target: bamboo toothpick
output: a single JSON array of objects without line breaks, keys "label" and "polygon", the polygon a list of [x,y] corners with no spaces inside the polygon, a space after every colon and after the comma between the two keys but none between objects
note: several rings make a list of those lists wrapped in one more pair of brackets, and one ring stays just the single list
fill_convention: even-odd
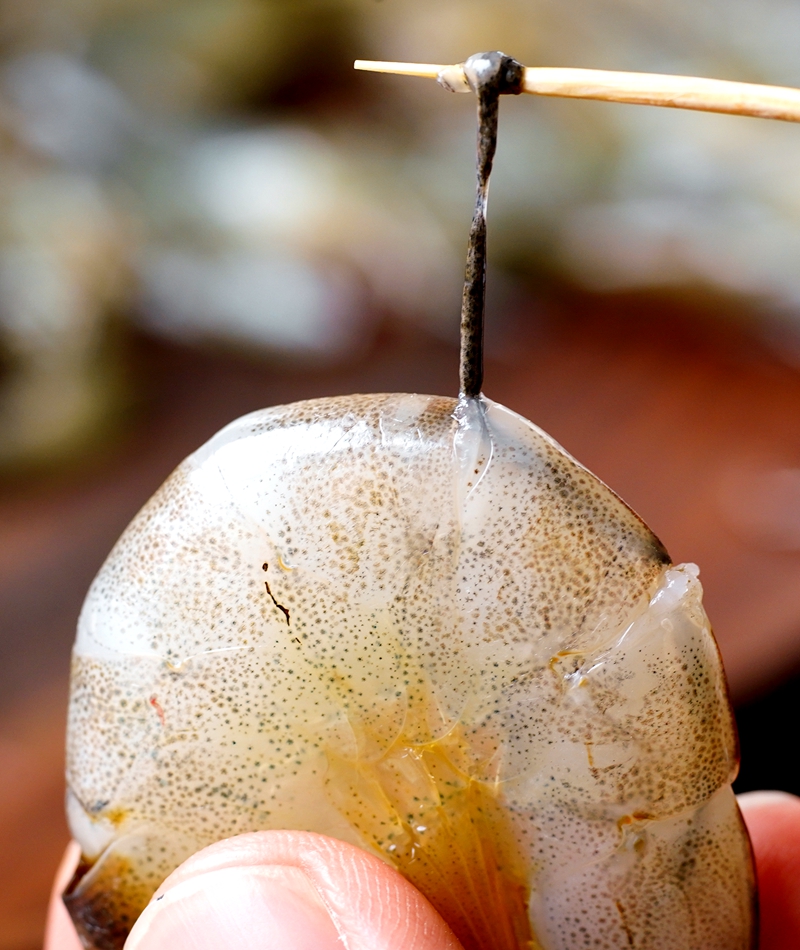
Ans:
[{"label": "bamboo toothpick", "polygon": [[[800,122],[800,89],[685,76],[572,68],[525,67],[523,92],[535,95],[589,99],[741,115]],[[354,67],[358,69],[440,79],[448,88],[468,91],[469,87],[460,65],[446,66],[442,65],[382,62],[357,60]]]}]

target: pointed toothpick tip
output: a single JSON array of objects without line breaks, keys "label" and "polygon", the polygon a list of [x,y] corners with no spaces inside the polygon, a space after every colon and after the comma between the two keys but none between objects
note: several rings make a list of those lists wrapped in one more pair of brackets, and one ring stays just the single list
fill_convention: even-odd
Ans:
[{"label": "pointed toothpick tip", "polygon": [[436,79],[441,71],[447,67],[441,65],[376,61],[356,60],[353,68],[359,70],[415,76]]}]

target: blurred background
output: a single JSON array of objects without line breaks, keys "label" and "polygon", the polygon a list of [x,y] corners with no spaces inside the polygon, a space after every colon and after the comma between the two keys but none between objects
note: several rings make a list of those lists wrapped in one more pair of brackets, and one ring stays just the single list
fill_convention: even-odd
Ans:
[{"label": "blurred background", "polygon": [[[788,0],[250,0],[0,0],[0,903],[0,950],[39,948],[50,879],[68,835],[63,816],[63,739],[69,654],[77,614],[88,584],[124,525],[176,464],[229,419],[260,406],[353,391],[456,392],[458,311],[474,179],[474,98],[447,94],[430,81],[353,73],[355,57],[454,63],[479,50],[501,48],[525,63],[684,73],[800,87],[800,6]],[[490,206],[487,393],[540,424],[624,497],[658,533],[675,559],[697,561],[737,707],[744,757],[739,787],[800,789],[782,741],[797,725],[800,649],[800,127],[757,120],[523,96],[502,101],[500,139]]]}]

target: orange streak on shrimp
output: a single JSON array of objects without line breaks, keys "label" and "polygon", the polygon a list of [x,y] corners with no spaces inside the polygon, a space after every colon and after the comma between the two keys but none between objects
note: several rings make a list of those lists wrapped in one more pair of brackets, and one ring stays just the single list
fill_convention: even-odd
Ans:
[{"label": "orange streak on shrimp", "polygon": [[153,707],[156,712],[162,727],[165,727],[165,716],[163,708],[157,699],[155,695],[154,695],[149,698],[149,704]]}]

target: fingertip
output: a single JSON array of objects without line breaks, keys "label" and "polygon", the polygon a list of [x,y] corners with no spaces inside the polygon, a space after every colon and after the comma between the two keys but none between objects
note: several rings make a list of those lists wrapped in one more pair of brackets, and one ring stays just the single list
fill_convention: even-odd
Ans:
[{"label": "fingertip", "polygon": [[269,950],[292,946],[294,950],[319,950],[347,945],[348,950],[460,950],[460,944],[429,902],[400,874],[373,855],[344,842],[307,832],[271,831],[241,835],[210,846],[189,859],[166,880],[131,932],[126,950],[172,950],[186,944],[194,949]]},{"label": "fingertip", "polygon": [[788,792],[777,790],[759,790],[738,794],[737,799],[742,811],[767,807],[782,807],[793,808],[800,804],[800,798]]},{"label": "fingertip", "polygon": [[760,950],[785,950],[790,947],[800,946],[800,798],[784,792],[762,791],[739,795],[738,800],[753,847],[759,891],[760,919]]},{"label": "fingertip", "polygon": [[73,840],[67,847],[56,874],[49,903],[45,932],[44,950],[82,950],[82,946],[62,899],[62,894],[73,875],[80,857],[80,846]]}]

